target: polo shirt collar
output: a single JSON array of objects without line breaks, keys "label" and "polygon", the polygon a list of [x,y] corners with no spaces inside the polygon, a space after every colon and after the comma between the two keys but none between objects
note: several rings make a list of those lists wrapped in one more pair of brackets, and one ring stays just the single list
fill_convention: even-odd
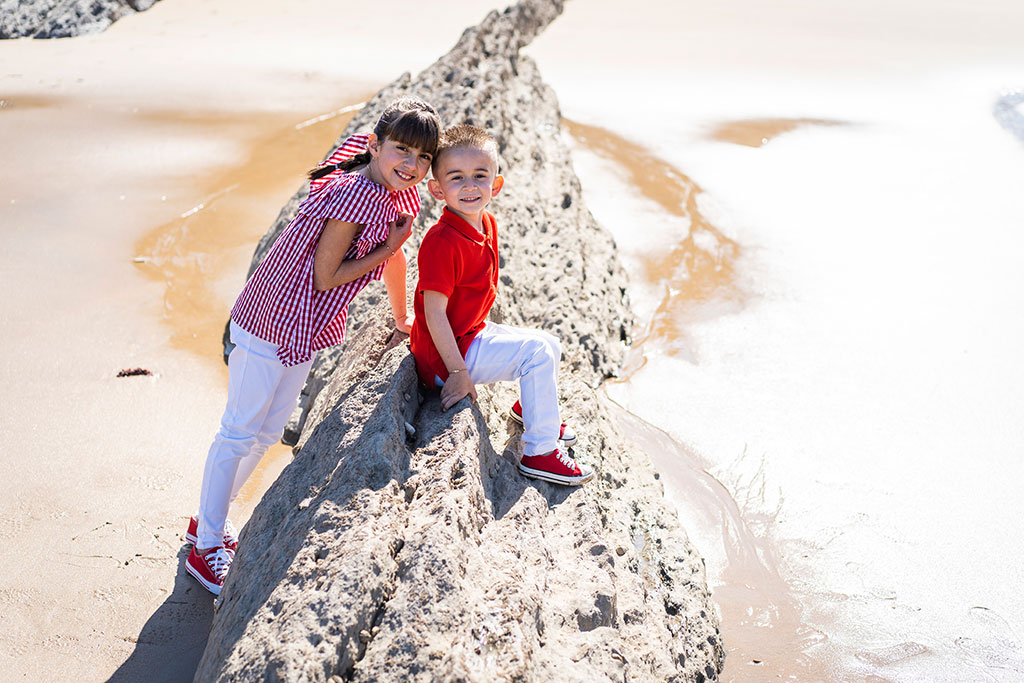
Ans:
[{"label": "polo shirt collar", "polygon": [[[477,244],[482,245],[486,242],[486,233],[481,233],[474,227],[462,218],[445,207],[442,214],[440,221],[451,227],[472,241]],[[485,211],[483,215],[483,221],[485,228],[491,219],[490,215]]]}]

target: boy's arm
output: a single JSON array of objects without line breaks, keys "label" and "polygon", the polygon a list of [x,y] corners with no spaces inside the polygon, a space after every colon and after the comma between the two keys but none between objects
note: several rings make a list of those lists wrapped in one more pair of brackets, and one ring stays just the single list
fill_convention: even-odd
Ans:
[{"label": "boy's arm", "polygon": [[468,394],[474,403],[478,397],[475,386],[469,377],[464,360],[459,349],[446,314],[448,297],[439,292],[424,289],[424,317],[433,342],[450,374],[441,391],[442,410],[445,411]]},{"label": "boy's arm", "polygon": [[313,284],[316,291],[324,291],[353,281],[375,268],[396,253],[411,233],[412,225],[412,217],[406,214],[399,214],[399,218],[389,226],[389,233],[385,242],[361,258],[357,259],[345,260],[345,256],[362,227],[358,224],[329,218],[318,240],[314,258]]},{"label": "boy's arm", "polygon": [[406,272],[407,267],[406,258],[400,247],[386,264],[383,271],[383,278],[390,302],[396,327],[400,332],[410,333],[412,324],[412,317],[407,314]]}]

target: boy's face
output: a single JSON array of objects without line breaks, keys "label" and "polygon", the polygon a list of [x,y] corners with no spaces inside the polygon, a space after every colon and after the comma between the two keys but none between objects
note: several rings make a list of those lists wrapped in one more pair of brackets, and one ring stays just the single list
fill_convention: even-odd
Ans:
[{"label": "boy's face", "polygon": [[497,174],[496,163],[492,155],[486,150],[469,147],[462,147],[444,151],[438,162],[434,177],[428,183],[429,190],[436,199],[444,201],[450,210],[469,222],[476,224],[490,200],[499,193],[503,183],[503,178]]}]

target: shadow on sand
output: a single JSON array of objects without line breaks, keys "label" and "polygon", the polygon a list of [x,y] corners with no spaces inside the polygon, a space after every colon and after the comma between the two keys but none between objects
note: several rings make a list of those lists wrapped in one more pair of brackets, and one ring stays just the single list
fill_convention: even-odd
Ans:
[{"label": "shadow on sand", "polygon": [[184,564],[192,545],[185,545],[177,552],[178,568],[172,592],[147,621],[139,633],[134,651],[109,679],[110,683],[125,683],[141,681],[152,683],[168,683],[192,680],[206,645],[213,616],[213,596],[185,573]]}]

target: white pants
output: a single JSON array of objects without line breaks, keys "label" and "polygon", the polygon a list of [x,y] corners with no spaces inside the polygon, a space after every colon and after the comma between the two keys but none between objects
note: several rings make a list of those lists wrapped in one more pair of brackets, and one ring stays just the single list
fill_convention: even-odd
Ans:
[{"label": "white pants", "polygon": [[206,461],[199,503],[197,547],[205,549],[222,545],[224,527],[230,505],[270,445],[278,441],[295,406],[313,361],[286,368],[276,356],[278,346],[254,336],[231,321],[230,334],[235,347],[229,355],[229,379],[227,405]]},{"label": "white pants", "polygon": [[559,416],[557,393],[557,379],[561,352],[559,340],[548,332],[487,322],[471,343],[465,358],[470,378],[476,385],[520,379],[520,402],[523,410],[524,432],[522,437],[524,455],[536,455],[548,453],[556,448],[561,424]]}]

